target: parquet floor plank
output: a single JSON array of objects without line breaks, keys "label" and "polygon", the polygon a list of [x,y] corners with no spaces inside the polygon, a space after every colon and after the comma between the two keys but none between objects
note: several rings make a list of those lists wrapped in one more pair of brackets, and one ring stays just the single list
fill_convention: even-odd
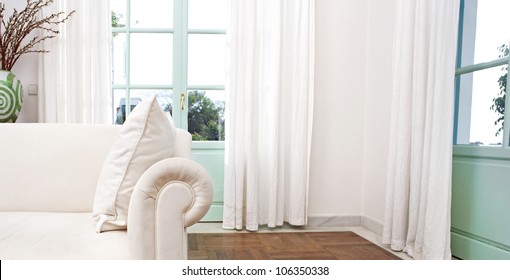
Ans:
[{"label": "parquet floor plank", "polygon": [[285,233],[251,233],[188,233],[188,260],[203,260],[207,259],[214,260],[307,260],[311,259],[328,260],[384,260],[401,259],[396,256],[352,232],[307,232]]}]

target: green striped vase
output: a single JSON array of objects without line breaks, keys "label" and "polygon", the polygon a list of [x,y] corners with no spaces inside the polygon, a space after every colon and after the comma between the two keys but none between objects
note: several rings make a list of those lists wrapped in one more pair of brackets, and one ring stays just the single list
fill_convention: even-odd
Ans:
[{"label": "green striped vase", "polygon": [[15,122],[20,112],[22,104],[23,99],[23,95],[21,82],[17,79],[15,75],[9,71],[0,70],[0,123],[6,123]]}]

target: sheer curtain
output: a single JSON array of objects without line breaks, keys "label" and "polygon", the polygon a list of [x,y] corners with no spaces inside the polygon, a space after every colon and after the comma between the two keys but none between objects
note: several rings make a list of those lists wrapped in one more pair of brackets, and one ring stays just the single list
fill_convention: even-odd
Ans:
[{"label": "sheer curtain", "polygon": [[230,229],[240,229],[257,230],[259,225],[278,226],[286,222],[295,225],[305,225],[307,220],[307,202],[312,124],[314,56],[314,0],[231,0],[229,26],[227,34],[228,54],[226,116],[227,120],[225,154],[224,215],[224,227]]},{"label": "sheer curtain", "polygon": [[62,11],[68,13],[73,10],[77,11],[67,22],[59,26],[60,32],[57,37],[44,42],[42,48],[50,52],[40,55],[39,66],[39,122],[78,123],[112,123],[111,101],[111,44],[111,16],[109,6],[109,0],[94,0],[80,1],[56,0],[53,4],[43,10],[43,14],[48,15]]},{"label": "sheer curtain", "polygon": [[455,65],[459,7],[459,0],[398,0],[394,47],[394,82],[387,190],[383,242],[391,245],[392,249],[406,252],[416,259],[450,259],[450,219],[454,100],[454,87]]}]

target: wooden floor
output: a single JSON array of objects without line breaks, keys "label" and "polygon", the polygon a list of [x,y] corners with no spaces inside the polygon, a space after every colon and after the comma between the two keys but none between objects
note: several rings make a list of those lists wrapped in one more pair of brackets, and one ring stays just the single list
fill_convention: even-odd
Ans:
[{"label": "wooden floor", "polygon": [[393,260],[399,258],[365,239],[351,232],[300,232],[296,233],[222,233],[188,234],[188,259],[193,260],[288,260],[294,259],[301,260],[311,259],[326,260]]}]

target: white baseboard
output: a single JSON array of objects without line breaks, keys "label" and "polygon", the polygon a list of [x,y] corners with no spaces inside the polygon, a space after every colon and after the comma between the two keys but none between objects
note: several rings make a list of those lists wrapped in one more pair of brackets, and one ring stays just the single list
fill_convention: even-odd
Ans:
[{"label": "white baseboard", "polygon": [[369,217],[363,216],[361,216],[361,226],[375,233],[380,236],[382,236],[383,230],[383,224],[380,222],[373,219]]},{"label": "white baseboard", "polygon": [[380,222],[368,217],[360,215],[341,215],[343,216],[335,215],[313,215],[308,217],[307,227],[318,228],[325,227],[323,228],[331,227],[354,226],[360,226],[365,228],[375,233],[380,236],[383,231],[383,226]]},{"label": "white baseboard", "polygon": [[343,216],[333,215],[316,215],[312,216],[309,216],[308,219],[307,227],[312,227],[316,228],[325,227],[331,227],[352,226],[361,226],[361,221],[360,216],[354,215],[347,215]]}]

